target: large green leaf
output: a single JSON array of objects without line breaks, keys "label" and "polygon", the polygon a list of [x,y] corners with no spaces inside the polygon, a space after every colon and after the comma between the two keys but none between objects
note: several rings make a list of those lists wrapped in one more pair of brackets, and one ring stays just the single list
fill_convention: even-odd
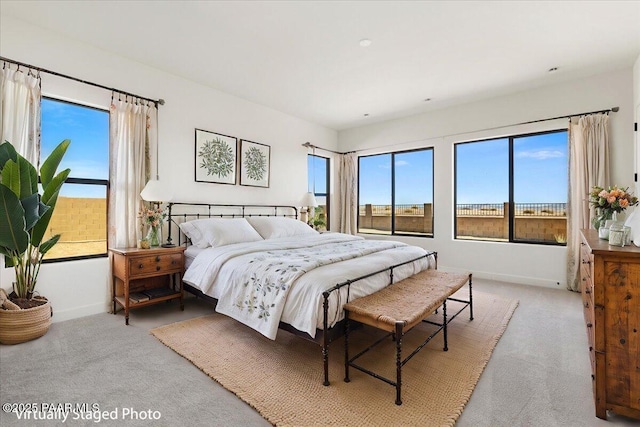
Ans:
[{"label": "large green leaf", "polygon": [[22,253],[26,250],[29,244],[29,235],[25,228],[24,210],[19,200],[12,190],[0,183],[0,246],[4,247],[3,254],[12,251]]},{"label": "large green leaf", "polygon": [[17,157],[17,161],[9,160],[6,162],[2,170],[2,178],[1,183],[11,189],[18,198],[25,199],[33,194],[37,193],[37,173],[35,168],[25,159],[19,155]]},{"label": "large green leaf", "polygon": [[57,243],[61,236],[60,234],[57,234],[45,242],[41,243],[41,244],[38,249],[39,249],[40,254],[44,255],[45,254]]},{"label": "large green leaf", "polygon": [[50,207],[41,202],[40,195],[36,193],[24,199],[20,200],[25,212],[25,230],[30,231],[34,227],[37,222],[50,208]]},{"label": "large green leaf", "polygon": [[56,204],[59,192],[62,186],[70,173],[70,169],[65,169],[53,178],[45,190],[41,200],[44,204],[50,207],[50,208],[40,219],[33,228],[31,237],[33,246],[39,246],[47,229]]},{"label": "large green leaf", "polygon": [[38,177],[37,172],[34,166],[27,160],[23,156],[18,155],[18,164],[20,168],[21,172],[21,192],[19,197],[21,200],[33,194],[38,194]]},{"label": "large green leaf", "polygon": [[42,184],[45,191],[53,179],[59,165],[67,149],[70,144],[70,140],[66,139],[57,146],[43,163],[40,168],[40,177]]},{"label": "large green leaf", "polygon": [[17,160],[17,152],[13,146],[9,142],[5,141],[4,143],[0,144],[0,171],[2,170],[6,162],[10,159],[16,162]]}]

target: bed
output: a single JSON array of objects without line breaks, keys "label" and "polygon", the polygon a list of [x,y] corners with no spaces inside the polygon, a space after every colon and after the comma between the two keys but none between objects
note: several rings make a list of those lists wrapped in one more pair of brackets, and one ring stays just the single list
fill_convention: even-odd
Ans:
[{"label": "bed", "polygon": [[216,302],[216,311],[236,319],[271,339],[275,339],[279,330],[284,330],[321,344],[324,364],[324,384],[328,386],[328,345],[343,334],[343,306],[350,300],[373,293],[394,282],[415,274],[425,269],[437,267],[437,253],[399,242],[384,240],[366,240],[360,237],[337,233],[318,233],[298,219],[298,209],[292,206],[226,205],[187,203],[169,203],[169,244],[177,237],[177,244],[185,245],[186,270],[183,279],[186,291]]}]

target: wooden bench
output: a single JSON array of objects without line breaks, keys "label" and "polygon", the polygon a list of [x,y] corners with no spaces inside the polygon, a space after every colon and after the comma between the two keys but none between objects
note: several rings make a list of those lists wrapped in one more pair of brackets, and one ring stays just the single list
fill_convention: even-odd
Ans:
[{"label": "wooden bench", "polygon": [[[447,324],[469,306],[470,320],[473,320],[472,273],[450,273],[433,270],[426,270],[389,286],[375,293],[355,300],[345,304],[345,382],[350,382],[349,368],[353,367],[365,373],[396,387],[396,404],[401,406],[401,367],[423,348],[439,331],[443,330],[444,342],[443,351],[448,351],[447,336]],[[389,337],[394,337],[396,344],[396,381],[391,380],[354,363],[355,360]],[[349,359],[349,324],[353,320],[385,331],[389,333],[353,357]],[[402,360],[402,339],[405,334],[422,321],[439,327],[406,358]],[[446,300],[464,303],[458,312],[447,319]],[[469,284],[469,301],[450,297],[454,293],[467,283]],[[442,305],[443,323],[432,322],[425,319],[436,311]]]}]

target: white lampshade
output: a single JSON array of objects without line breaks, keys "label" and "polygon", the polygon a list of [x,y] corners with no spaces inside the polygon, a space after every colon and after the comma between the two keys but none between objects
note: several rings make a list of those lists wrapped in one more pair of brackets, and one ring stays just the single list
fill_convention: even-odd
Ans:
[{"label": "white lampshade", "polygon": [[317,201],[314,194],[312,192],[308,192],[304,195],[303,199],[302,206],[307,207],[317,207],[318,205]]},{"label": "white lampshade", "polygon": [[151,202],[156,202],[160,203],[164,201],[168,201],[171,200],[172,196],[171,192],[167,189],[166,185],[164,185],[158,180],[149,180],[140,194],[141,198],[146,201]]}]

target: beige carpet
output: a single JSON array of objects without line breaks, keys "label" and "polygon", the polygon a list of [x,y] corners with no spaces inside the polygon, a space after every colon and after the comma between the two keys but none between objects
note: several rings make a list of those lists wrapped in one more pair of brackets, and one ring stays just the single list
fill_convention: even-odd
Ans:
[{"label": "beige carpet", "polygon": [[[323,387],[321,350],[319,346],[280,330],[276,341],[272,341],[243,325],[221,314],[214,314],[153,329],[151,333],[166,345],[193,363],[207,374],[254,408],[273,425],[281,426],[451,426],[460,415],[493,351],[519,302],[474,291],[474,320],[470,322],[466,309],[449,326],[449,352],[442,352],[442,333],[435,338],[403,367],[402,406],[395,405],[395,388],[352,368],[350,372],[351,383],[344,383],[344,352],[342,339],[330,345],[330,387]],[[360,359],[358,363],[391,378],[395,378],[395,345],[390,339]],[[354,350],[368,346],[379,332],[369,328],[362,328],[351,335],[349,348]],[[409,331],[404,340],[405,355],[428,335],[431,325],[422,324]],[[452,314],[455,303],[448,303],[448,311]]]}]

